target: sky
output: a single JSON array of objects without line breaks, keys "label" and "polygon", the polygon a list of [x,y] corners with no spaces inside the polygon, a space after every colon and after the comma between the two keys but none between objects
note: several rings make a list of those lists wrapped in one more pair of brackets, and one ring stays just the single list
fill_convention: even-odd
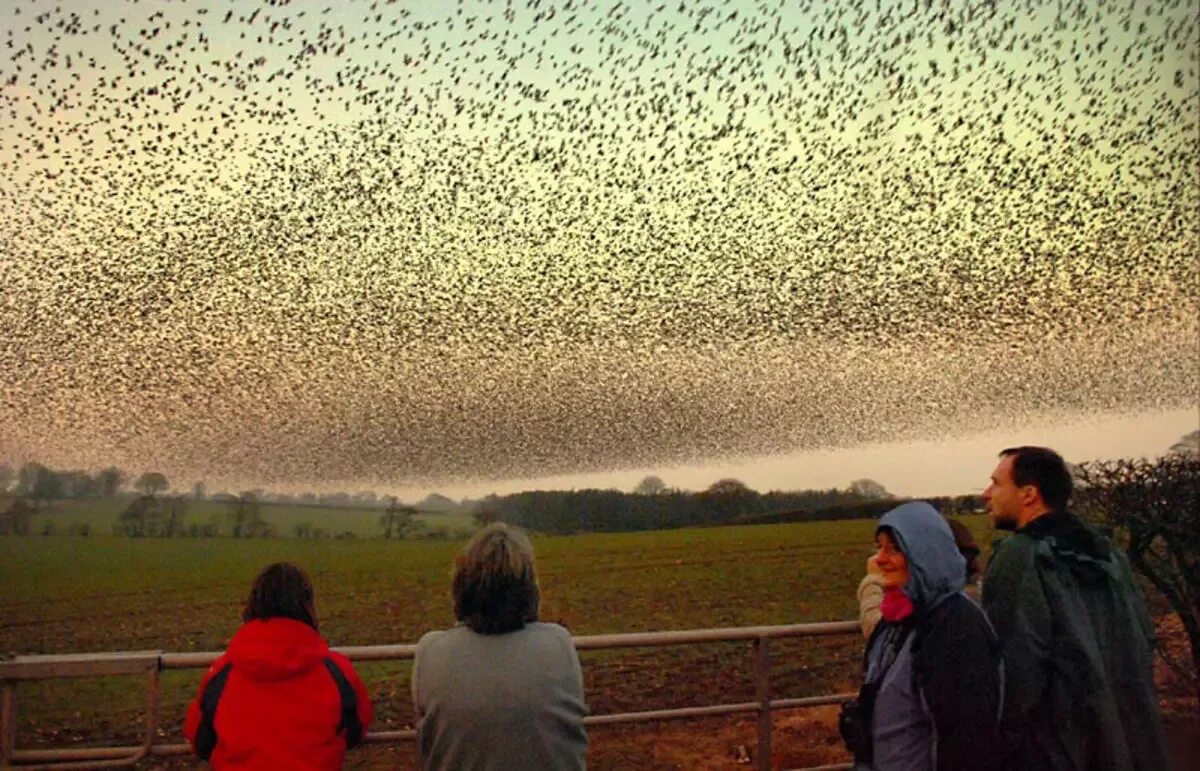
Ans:
[{"label": "sky", "polygon": [[1188,3],[737,2],[608,4],[577,2],[386,3],[78,2],[6,2],[0,13],[0,417],[0,463],[161,471],[184,487],[203,479],[210,489],[441,491],[464,495],[533,486],[632,485],[647,472],[688,488],[733,475],[760,489],[839,485],[866,475],[903,494],[972,486],[995,438],[1046,435],[1072,453],[1148,454],[1193,429],[1200,392],[1200,24]]},{"label": "sky", "polygon": [[459,498],[476,498],[493,493],[501,495],[522,490],[612,488],[631,491],[650,473],[661,478],[668,486],[700,491],[719,479],[737,478],[758,491],[845,488],[853,481],[866,478],[880,482],[892,494],[904,497],[930,497],[983,492],[1001,449],[1024,445],[1047,446],[1058,451],[1070,462],[1160,457],[1186,434],[1200,430],[1200,411],[1193,409],[1115,415],[1047,417],[1046,421],[1001,427],[971,435],[912,442],[867,444],[854,447],[735,459],[701,465],[560,476],[544,478],[506,480],[499,484],[449,485],[444,489],[414,489],[401,492],[412,502],[432,492]]}]

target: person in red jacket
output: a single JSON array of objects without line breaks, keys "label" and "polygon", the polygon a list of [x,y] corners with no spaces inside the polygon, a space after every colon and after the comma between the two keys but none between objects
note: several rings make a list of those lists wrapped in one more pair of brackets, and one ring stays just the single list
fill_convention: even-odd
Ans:
[{"label": "person in red jacket", "polygon": [[322,771],[341,768],[346,750],[358,743],[372,719],[372,706],[364,685],[347,658],[332,651],[318,632],[311,583],[303,570],[286,562],[266,566],[254,583],[243,614],[244,622],[232,639],[227,650],[204,675],[196,699],[189,705],[184,731],[197,756],[210,761],[212,769],[288,769]]}]

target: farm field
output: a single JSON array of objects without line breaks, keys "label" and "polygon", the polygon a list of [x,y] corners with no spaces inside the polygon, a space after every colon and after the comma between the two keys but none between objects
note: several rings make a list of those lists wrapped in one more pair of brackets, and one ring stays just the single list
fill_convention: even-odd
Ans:
[{"label": "farm field", "polygon": [[[288,560],[306,567],[314,581],[321,631],[334,646],[415,642],[425,631],[453,624],[449,595],[450,564],[462,541],[309,540],[149,539],[9,536],[0,539],[0,654],[135,650],[220,651],[238,626],[242,601],[256,572],[269,561]],[[853,618],[856,611],[854,592],[870,549],[874,520],[845,521],[534,538],[543,592],[542,618],[583,634],[812,622]],[[753,655],[749,644],[729,643],[702,646],[583,652],[587,700],[594,714],[753,700]],[[24,684],[19,689],[18,747],[134,743],[140,726],[144,685],[138,678],[93,678]],[[593,728],[590,768],[676,768],[679,757],[687,758],[687,768],[736,768],[739,749],[755,747],[753,716]],[[855,637],[772,642],[774,698],[823,694],[853,689],[863,644]],[[833,709],[776,714],[775,760],[790,768],[842,759]],[[376,729],[412,726],[408,661],[359,664],[376,706]],[[159,740],[182,741],[181,718],[202,673],[193,670],[162,673]],[[411,744],[363,747],[348,756],[347,768],[415,768]],[[985,516],[963,518],[985,549],[992,536]],[[170,768],[201,767],[189,758],[167,760]],[[162,758],[141,767],[163,767]]]},{"label": "farm field", "polygon": [[[305,524],[322,529],[330,537],[348,532],[359,538],[380,537],[379,517],[384,513],[382,508],[340,508],[310,505],[261,502],[259,506],[262,518],[273,526],[280,537],[292,537],[296,525]],[[40,534],[47,523],[51,523],[58,534],[69,532],[72,526],[88,524],[96,535],[112,534],[121,513],[132,501],[128,496],[104,499],[66,500],[53,503],[33,518],[32,533]],[[222,501],[189,501],[182,525],[217,523],[223,533],[228,534],[230,504]],[[456,513],[420,513],[413,518],[428,528],[444,527],[452,536],[465,537],[474,527],[471,515]],[[0,492],[0,510],[6,509],[12,497]]]},{"label": "farm field", "polygon": [[[289,560],[305,566],[314,580],[321,630],[334,646],[414,642],[426,631],[453,623],[448,592],[451,561],[461,541],[156,539],[94,537],[0,537],[0,654],[128,650],[205,651],[222,649],[239,624],[241,603],[257,570],[273,560]],[[543,590],[542,618],[585,634],[842,620],[855,614],[854,591],[870,548],[874,520],[846,521],[534,538]],[[586,652],[582,653],[588,704],[594,714],[753,700],[753,656],[749,644],[731,643],[689,647]],[[19,691],[18,747],[134,743],[140,727],[143,689],[140,679],[100,678],[23,684]],[[734,768],[755,745],[754,716],[592,728],[592,769]],[[852,688],[858,671],[862,641],[846,637],[773,642],[773,697],[820,695]],[[775,714],[775,761],[783,769],[838,761],[844,757],[836,733],[835,708]],[[376,706],[376,729],[411,726],[408,661],[359,664]],[[202,673],[193,670],[162,673],[159,740],[182,741],[181,718]],[[411,744],[362,747],[348,756],[347,768],[416,768]],[[986,516],[963,518],[985,549],[992,539]],[[188,757],[143,762],[142,768],[200,768]]]},{"label": "farm field", "polygon": [[[241,603],[258,568],[274,560],[289,560],[305,566],[314,579],[322,633],[335,645],[413,642],[425,631],[453,623],[448,594],[450,563],[461,542],[358,540],[131,539],[95,536],[0,538],[0,651],[50,653],[116,650],[208,651],[221,649],[238,625]],[[873,520],[535,538],[543,595],[542,617],[582,634],[808,622],[851,618],[855,610],[854,590],[869,552]],[[743,643],[693,647],[587,652],[583,656],[589,706],[597,713],[752,700],[752,649]],[[115,679],[48,682],[22,686],[18,745],[23,747],[135,737],[140,712],[141,682]],[[773,693],[781,697],[827,693],[849,687],[857,671],[862,642],[848,637],[775,643]],[[377,727],[406,727],[412,722],[407,661],[360,665],[376,703]],[[165,672],[160,711],[165,737],[177,741],[184,708],[193,694],[200,671]],[[650,728],[602,728],[594,731],[594,767],[629,767],[631,750]],[[409,748],[371,748],[350,758],[361,767],[402,760]],[[981,543],[989,540],[985,517],[969,520]],[[753,748],[753,722],[748,722],[743,743]]]}]

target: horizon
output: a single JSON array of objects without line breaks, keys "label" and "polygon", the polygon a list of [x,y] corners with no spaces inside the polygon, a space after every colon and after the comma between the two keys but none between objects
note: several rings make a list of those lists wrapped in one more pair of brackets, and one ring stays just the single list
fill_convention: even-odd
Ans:
[{"label": "horizon", "polygon": [[[859,478],[880,483],[897,498],[928,498],[981,494],[1001,448],[1026,444],[1048,446],[1060,452],[1069,463],[1158,457],[1167,454],[1173,445],[1200,430],[1200,407],[1189,409],[1126,415],[1079,416],[1075,419],[955,437],[950,439],[895,443],[879,443],[752,458],[734,459],[705,466],[645,469],[475,483],[467,487],[450,484],[405,491],[383,485],[374,488],[329,486],[318,488],[299,485],[280,490],[252,484],[228,486],[197,479],[170,485],[171,494],[188,495],[195,482],[204,482],[206,499],[258,488],[273,496],[285,496],[375,493],[379,502],[394,494],[400,504],[414,505],[436,494],[454,503],[477,502],[491,494],[503,496],[520,492],[565,490],[614,489],[629,493],[647,476],[659,476],[667,487],[694,494],[721,479],[734,478],[760,493],[844,489]],[[138,472],[130,470],[124,487],[127,492]],[[941,470],[922,475],[932,465]]]}]

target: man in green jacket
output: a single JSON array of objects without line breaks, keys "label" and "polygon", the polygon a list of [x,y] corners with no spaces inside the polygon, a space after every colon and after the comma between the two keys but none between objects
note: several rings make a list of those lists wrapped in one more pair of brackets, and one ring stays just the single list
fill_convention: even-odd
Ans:
[{"label": "man in green jacket", "polygon": [[1006,675],[1001,733],[1008,759],[1006,767],[1031,771],[1165,771],[1170,765],[1153,680],[1154,631],[1141,594],[1133,580],[1126,556],[1105,538],[1066,509],[1073,482],[1062,458],[1050,449],[1035,447],[1004,449],[984,496],[994,527],[1016,533],[996,543],[983,583],[982,602],[1000,640]]}]

